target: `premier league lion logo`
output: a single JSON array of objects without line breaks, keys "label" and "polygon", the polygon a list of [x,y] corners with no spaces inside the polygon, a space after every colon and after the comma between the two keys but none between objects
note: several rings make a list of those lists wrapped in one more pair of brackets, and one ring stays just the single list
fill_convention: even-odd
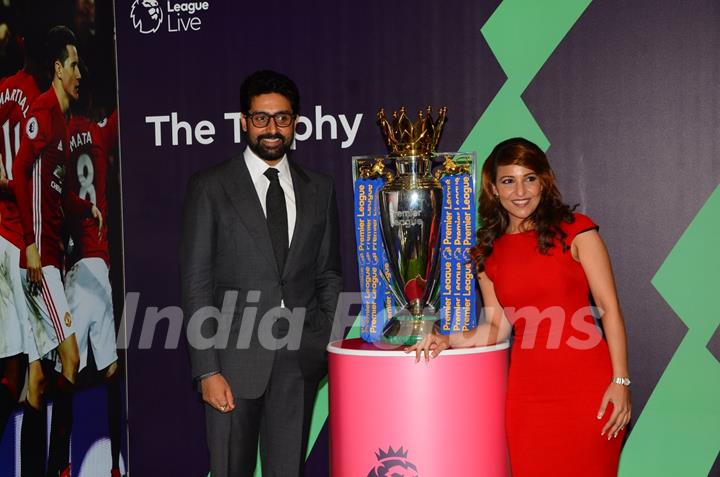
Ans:
[{"label": "premier league lion logo", "polygon": [[387,452],[380,448],[375,454],[377,458],[378,462],[374,468],[369,472],[368,477],[418,477],[417,467],[407,459],[408,452],[401,447],[397,450],[393,450],[391,445]]},{"label": "premier league lion logo", "polygon": [[154,33],[159,29],[163,19],[163,13],[157,0],[135,0],[132,5],[130,14],[134,28],[143,34]]}]

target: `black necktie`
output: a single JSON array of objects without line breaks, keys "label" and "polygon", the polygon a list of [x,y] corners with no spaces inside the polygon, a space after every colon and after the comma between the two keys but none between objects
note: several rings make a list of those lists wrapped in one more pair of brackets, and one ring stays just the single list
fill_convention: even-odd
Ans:
[{"label": "black necktie", "polygon": [[284,193],[279,181],[278,175],[279,171],[274,168],[268,168],[264,173],[270,182],[266,196],[266,218],[271,240],[279,271],[282,274],[289,245],[288,242],[288,223],[287,212]]}]

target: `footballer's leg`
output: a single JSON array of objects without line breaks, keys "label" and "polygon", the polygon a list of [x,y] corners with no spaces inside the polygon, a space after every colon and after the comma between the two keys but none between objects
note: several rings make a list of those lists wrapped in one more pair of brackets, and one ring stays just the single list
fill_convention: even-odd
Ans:
[{"label": "footballer's leg", "polygon": [[[79,350],[75,335],[72,334],[58,345],[57,350],[62,366],[62,376],[70,383],[74,385],[77,379],[79,364]],[[69,311],[65,317],[70,317]]]},{"label": "footballer's leg", "polygon": [[55,386],[56,390],[52,416],[50,443],[48,459],[48,476],[56,476],[61,475],[69,470],[69,448],[73,419],[73,401],[75,384],[77,377],[79,361],[79,354],[77,344],[74,333],[60,343],[57,350],[62,367],[62,372],[55,377]]},{"label": "footballer's leg", "polygon": [[46,423],[46,410],[44,403],[46,381],[39,354],[26,308],[24,316],[25,330],[25,351],[28,362],[28,377],[26,398],[23,408],[23,415],[20,446],[21,452],[21,477],[45,477]]},{"label": "footballer's leg", "polygon": [[28,388],[25,402],[35,409],[40,409],[44,402],[46,383],[45,373],[42,366],[42,362],[38,359],[29,363],[28,368]]},{"label": "footballer's leg", "polygon": [[75,263],[67,274],[65,280],[65,292],[73,319],[80,352],[80,366],[81,372],[87,363],[88,347],[91,346],[99,376],[107,384],[108,414],[108,426],[111,445],[112,466],[111,475],[119,475],[119,464],[121,421],[121,398],[118,359],[116,345],[115,323],[112,302],[112,294],[107,264],[103,259],[95,257],[82,258]]},{"label": "footballer's leg", "polygon": [[17,406],[18,399],[24,383],[26,360],[24,349],[24,327],[21,320],[25,305],[19,274],[19,250],[10,242],[0,235],[0,439],[11,415]]},{"label": "footballer's leg", "polygon": [[73,326],[59,271],[55,266],[45,266],[42,270],[42,283],[37,289],[26,284],[25,290],[30,311],[29,315],[39,355],[45,357],[51,350],[56,350],[62,365],[62,372],[56,375],[50,369],[49,379],[55,386],[55,395],[52,418],[50,452],[48,457],[47,474],[54,477],[69,470],[69,443],[72,424],[72,402],[75,381],[77,377],[79,358],[79,354]]},{"label": "footballer's leg", "polygon": [[22,353],[14,356],[1,358],[0,371],[0,438],[9,419],[16,407],[19,400],[20,393],[24,385],[26,362],[26,355]]},{"label": "footballer's leg", "polygon": [[46,382],[40,359],[35,359],[28,364],[28,388],[21,430],[21,477],[45,477],[45,458],[46,410],[43,402]]}]

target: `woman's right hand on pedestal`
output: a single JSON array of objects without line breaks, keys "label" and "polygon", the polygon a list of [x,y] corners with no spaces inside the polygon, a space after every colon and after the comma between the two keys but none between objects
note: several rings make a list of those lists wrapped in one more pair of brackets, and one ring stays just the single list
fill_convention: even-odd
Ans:
[{"label": "woman's right hand on pedestal", "polygon": [[450,339],[449,335],[445,335],[432,333],[428,335],[416,344],[405,349],[405,353],[409,353],[415,350],[417,363],[421,360],[423,352],[425,353],[425,361],[428,362],[431,357],[435,358],[444,350],[450,347],[449,340]]}]

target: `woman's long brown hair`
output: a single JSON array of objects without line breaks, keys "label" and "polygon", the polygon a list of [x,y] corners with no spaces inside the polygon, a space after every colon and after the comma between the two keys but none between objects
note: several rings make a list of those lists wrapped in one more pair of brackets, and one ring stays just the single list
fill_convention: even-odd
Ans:
[{"label": "woman's long brown hair", "polygon": [[512,138],[499,143],[493,150],[482,167],[481,190],[479,205],[479,213],[482,224],[477,232],[477,243],[469,252],[478,274],[484,270],[484,262],[492,253],[494,241],[504,234],[509,225],[509,215],[493,192],[493,186],[497,179],[497,168],[502,165],[518,165],[530,169],[538,176],[542,189],[540,201],[534,212],[523,221],[537,232],[539,253],[547,254],[549,249],[555,246],[558,237],[564,252],[569,248],[564,240],[567,235],[560,227],[561,222],[573,223],[574,219],[572,212],[576,206],[572,208],[562,202],[562,198],[556,184],[555,176],[543,151],[535,144],[523,138]]}]

